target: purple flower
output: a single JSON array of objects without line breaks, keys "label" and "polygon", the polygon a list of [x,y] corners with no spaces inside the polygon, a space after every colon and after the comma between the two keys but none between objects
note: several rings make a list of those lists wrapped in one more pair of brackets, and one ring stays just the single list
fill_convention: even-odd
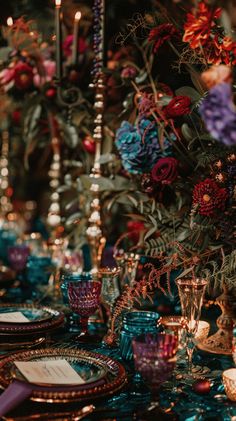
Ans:
[{"label": "purple flower", "polygon": [[228,146],[236,145],[236,113],[234,105],[232,98],[232,89],[230,84],[226,83],[222,83],[217,85],[210,89],[208,95],[203,101],[200,107],[200,113],[205,124],[207,129],[214,138],[219,141]]}]

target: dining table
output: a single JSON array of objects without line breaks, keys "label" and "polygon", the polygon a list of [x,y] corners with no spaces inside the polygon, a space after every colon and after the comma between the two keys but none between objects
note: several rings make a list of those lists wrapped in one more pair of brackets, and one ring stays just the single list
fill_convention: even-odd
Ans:
[{"label": "dining table", "polygon": [[[117,366],[122,368],[122,372],[125,377],[117,389],[111,390],[99,396],[89,396],[84,400],[78,400],[67,402],[38,402],[27,398],[18,404],[14,409],[10,409],[1,419],[6,421],[41,420],[107,420],[170,420],[191,421],[196,420],[221,421],[236,420],[236,402],[231,401],[227,398],[222,380],[222,371],[235,366],[231,355],[221,355],[208,353],[198,349],[194,354],[193,363],[206,368],[202,375],[194,383],[187,380],[180,370],[177,376],[175,371],[171,378],[161,386],[154,400],[149,384],[137,377],[133,359],[128,361],[122,358],[119,345],[111,346],[106,346],[102,340],[107,330],[107,324],[98,317],[90,317],[89,322],[89,332],[93,340],[80,341],[70,310],[63,302],[59,294],[57,298],[46,288],[39,289],[35,295],[30,289],[17,284],[2,292],[0,308],[10,305],[19,306],[34,306],[51,309],[64,318],[51,329],[42,330],[40,334],[32,335],[26,338],[14,340],[14,331],[8,336],[1,335],[0,352],[0,374],[1,372],[1,363],[8,358],[14,360],[23,352],[47,352],[47,350],[62,350],[85,352],[96,355],[99,361],[99,355],[114,362]],[[209,320],[214,329],[214,320],[215,314],[210,307],[203,310],[205,320]],[[201,391],[195,385],[200,381],[206,382],[210,386]],[[1,395],[5,387],[1,382],[1,373],[0,379]]]}]

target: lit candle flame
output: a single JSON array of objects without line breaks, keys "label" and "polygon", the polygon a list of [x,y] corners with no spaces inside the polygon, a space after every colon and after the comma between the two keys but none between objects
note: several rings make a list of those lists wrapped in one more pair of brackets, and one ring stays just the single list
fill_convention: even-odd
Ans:
[{"label": "lit candle flame", "polygon": [[57,7],[61,7],[61,0],[55,0],[55,6]]},{"label": "lit candle flame", "polygon": [[76,21],[80,20],[81,16],[81,12],[79,11],[78,10],[75,14],[75,20],[78,20]]},{"label": "lit candle flame", "polygon": [[7,24],[9,27],[13,25],[13,18],[12,17],[8,17],[7,20]]}]

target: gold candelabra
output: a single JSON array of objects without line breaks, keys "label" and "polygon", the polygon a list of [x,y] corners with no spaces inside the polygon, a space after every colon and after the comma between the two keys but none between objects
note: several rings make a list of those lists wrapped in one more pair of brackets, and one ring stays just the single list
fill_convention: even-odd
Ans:
[{"label": "gold candelabra", "polygon": [[94,164],[90,176],[93,180],[91,184],[90,190],[92,197],[90,208],[90,215],[88,220],[89,224],[87,230],[87,236],[90,247],[90,252],[92,263],[92,272],[97,273],[101,263],[102,252],[106,242],[106,240],[102,232],[101,203],[100,184],[99,182],[102,174],[100,161],[102,145],[102,141],[104,134],[104,107],[105,91],[103,67],[104,63],[104,11],[105,9],[104,0],[94,0],[94,12],[99,18],[97,22],[94,26],[94,42],[95,64],[95,73],[94,82],[91,86],[95,88],[95,96],[94,105],[95,113],[93,137],[96,145]]},{"label": "gold candelabra", "polygon": [[2,144],[0,162],[0,205],[1,213],[3,217],[9,212],[12,210],[12,204],[10,199],[9,190],[9,132],[7,129],[3,129],[1,134]]},{"label": "gold candelabra", "polygon": [[60,142],[58,137],[53,137],[52,140],[53,157],[49,172],[50,179],[51,195],[51,203],[48,211],[47,222],[51,229],[56,229],[61,223],[60,200],[60,196],[58,192],[58,188],[60,184],[60,176],[61,166],[60,159],[61,161],[60,152]]}]

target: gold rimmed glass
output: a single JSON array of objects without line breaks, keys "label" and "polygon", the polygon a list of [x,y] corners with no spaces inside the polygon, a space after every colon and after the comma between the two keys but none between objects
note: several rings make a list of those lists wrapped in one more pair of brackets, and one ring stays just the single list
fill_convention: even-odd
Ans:
[{"label": "gold rimmed glass", "polygon": [[195,346],[195,336],[197,332],[199,320],[200,318],[202,305],[207,283],[206,279],[194,278],[181,278],[176,280],[181,305],[182,315],[186,321],[184,327],[186,334],[186,348],[188,359],[188,372],[192,377],[192,359]]}]

